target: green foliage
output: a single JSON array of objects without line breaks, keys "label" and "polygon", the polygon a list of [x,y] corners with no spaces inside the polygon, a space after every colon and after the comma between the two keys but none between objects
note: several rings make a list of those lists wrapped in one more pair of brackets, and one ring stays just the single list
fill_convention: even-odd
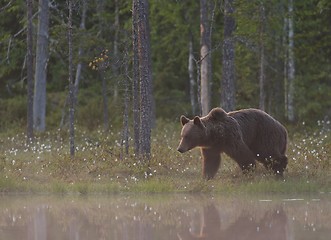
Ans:
[{"label": "green foliage", "polygon": [[26,114],[26,101],[25,97],[21,96],[17,96],[17,97],[4,100],[0,98],[0,113],[1,117],[0,122],[0,131],[8,130],[11,128],[18,129],[16,128],[21,128],[25,122]]},{"label": "green foliage", "polygon": [[[0,13],[0,73],[0,96],[7,95],[9,94],[4,89],[10,89],[8,90],[14,92],[22,90],[16,85],[17,82],[22,81],[22,73],[21,68],[22,68],[26,52],[25,42],[27,36],[24,34],[25,20],[26,13],[25,12],[25,1],[13,1],[8,8],[1,12]],[[1,1],[0,7],[7,5],[7,1]]]},{"label": "green foliage", "polygon": [[315,4],[321,4],[324,2],[315,0],[310,2],[302,1],[296,2],[295,6],[297,10],[295,15],[296,23],[296,57],[297,85],[298,89],[297,94],[297,107],[300,119],[304,119],[308,122],[309,116],[314,116],[314,119],[323,119],[326,113],[331,107],[331,100],[330,96],[331,88],[330,81],[331,69],[330,65],[331,45],[331,40],[330,29],[325,23],[330,21],[331,17],[330,11],[319,11]]},{"label": "green foliage", "polygon": [[[78,104],[76,108],[78,116],[77,124],[92,129],[98,128],[102,121],[101,80],[97,72],[88,67],[89,63],[105,49],[109,50],[108,59],[110,67],[106,70],[104,76],[107,82],[107,90],[113,115],[112,123],[120,127],[123,108],[124,79],[131,76],[131,39],[132,26],[131,11],[131,1],[119,1],[119,27],[115,26],[115,1],[104,1],[104,8],[97,10],[98,1],[89,1],[86,22],[86,29],[80,29],[82,2],[76,1],[74,8],[74,63],[82,62],[83,66],[80,84]],[[151,34],[153,88],[156,117],[174,120],[184,113],[190,113],[189,84],[187,68],[188,60],[188,43],[192,37],[195,61],[199,59],[200,45],[199,1],[161,1],[149,0],[150,9],[149,18]],[[265,7],[266,21],[263,36],[266,59],[266,73],[267,111],[280,119],[284,119],[284,69],[286,48],[284,22],[287,16],[287,1],[249,1],[237,0],[235,8],[236,29],[235,33],[236,45],[236,66],[237,108],[258,107],[259,47],[261,20],[260,15],[261,3]],[[325,0],[295,1],[294,11],[295,47],[295,104],[298,122],[314,122],[318,119],[323,119],[331,106],[330,74],[331,36],[329,27],[326,23],[330,22],[330,2]],[[25,66],[26,44],[25,28],[26,24],[25,1],[12,1],[11,6],[0,13],[0,90],[1,112],[0,129],[25,125],[25,114],[23,110],[23,101],[26,90],[26,71]],[[66,32],[67,8],[65,1],[57,1],[50,13],[50,37],[47,82],[47,126],[50,130],[59,126],[68,89],[68,52]],[[212,107],[218,106],[220,101],[220,83],[222,72],[221,64],[223,32],[223,7],[219,1],[209,1],[215,4],[212,27]],[[114,52],[115,36],[118,49],[116,57]],[[37,14],[33,20],[36,31],[37,23]],[[83,51],[81,55],[77,54],[80,47]],[[34,13],[38,5],[34,4]],[[125,70],[128,63],[128,72]],[[6,4],[2,1],[1,6]]]},{"label": "green foliage", "polygon": [[[199,12],[199,7],[196,1],[151,1],[150,6],[151,43],[152,49],[153,85],[156,102],[161,110],[170,107],[169,111],[163,112],[158,112],[158,116],[162,117],[169,116],[173,116],[178,113],[173,112],[177,106],[189,101],[187,93],[188,85],[189,81],[187,71],[187,63],[189,46],[188,43],[191,34],[193,36],[194,44],[198,47],[199,39],[199,19],[195,17]],[[197,53],[196,59],[199,58]]]},{"label": "green foliage", "polygon": [[[100,83],[88,89],[83,89],[79,91],[76,115],[76,124],[81,127],[86,129],[93,130],[99,129],[103,122],[103,109],[102,107],[103,101],[100,91]],[[26,96],[17,96],[14,98],[0,99],[0,112],[1,116],[0,123],[0,131],[7,133],[11,131],[18,131],[18,129],[24,129],[26,122]],[[46,124],[49,129],[56,129],[60,127],[60,123],[64,113],[67,111],[67,107],[65,103],[67,96],[67,92],[52,92],[47,94],[47,103]],[[122,126],[122,103],[118,103],[115,99],[109,103],[110,119],[113,130],[118,129]]]}]

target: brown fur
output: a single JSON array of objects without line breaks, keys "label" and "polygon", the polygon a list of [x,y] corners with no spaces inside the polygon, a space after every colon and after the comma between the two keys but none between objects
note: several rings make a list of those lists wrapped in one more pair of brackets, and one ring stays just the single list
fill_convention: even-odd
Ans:
[{"label": "brown fur", "polygon": [[287,132],[284,126],[265,112],[257,109],[244,109],[227,113],[221,108],[213,108],[207,116],[201,118],[196,116],[192,121],[184,116],[181,116],[181,121],[183,128],[181,134],[181,140],[177,150],[182,153],[197,147],[201,147],[203,176],[208,179],[213,178],[217,172],[221,162],[220,154],[224,152],[237,162],[240,168],[245,171],[255,168],[255,160],[259,161],[268,169],[272,169],[275,174],[282,176],[287,164],[287,158],[285,154],[287,143]]}]

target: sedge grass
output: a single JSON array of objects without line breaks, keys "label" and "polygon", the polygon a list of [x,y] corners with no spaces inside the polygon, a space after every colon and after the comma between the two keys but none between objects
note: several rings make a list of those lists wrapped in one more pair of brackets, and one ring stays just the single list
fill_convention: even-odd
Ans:
[{"label": "sedge grass", "polygon": [[70,158],[68,151],[67,134],[60,131],[49,132],[37,137],[34,143],[30,146],[26,144],[24,134],[6,136],[2,134],[0,138],[0,192],[47,192],[63,194],[72,193],[82,194],[101,193],[111,194],[116,193],[179,193],[183,192],[192,193],[246,193],[250,194],[263,193],[306,193],[331,192],[331,166],[330,162],[331,138],[331,131],[327,128],[318,128],[314,131],[302,132],[290,135],[290,141],[288,145],[289,164],[284,179],[278,180],[271,174],[259,165],[254,173],[246,175],[241,173],[234,161],[223,155],[221,167],[214,180],[204,181],[201,176],[201,158],[198,150],[193,150],[184,154],[177,153],[176,148],[179,140],[180,126],[162,123],[163,127],[153,133],[151,158],[148,163],[136,157],[131,150],[128,155],[123,154],[120,142],[121,133],[113,133],[105,134],[100,131],[90,133],[85,131],[77,130],[76,139],[76,154],[74,158]]}]

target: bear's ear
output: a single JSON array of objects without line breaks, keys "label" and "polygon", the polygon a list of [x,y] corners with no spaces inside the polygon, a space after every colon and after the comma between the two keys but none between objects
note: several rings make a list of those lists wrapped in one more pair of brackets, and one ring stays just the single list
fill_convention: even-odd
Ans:
[{"label": "bear's ear", "polygon": [[205,128],[205,127],[200,118],[201,117],[196,116],[195,118],[194,116],[194,124],[198,126],[198,127]]},{"label": "bear's ear", "polygon": [[191,120],[189,119],[183,115],[180,117],[180,121],[182,125],[183,126]]}]

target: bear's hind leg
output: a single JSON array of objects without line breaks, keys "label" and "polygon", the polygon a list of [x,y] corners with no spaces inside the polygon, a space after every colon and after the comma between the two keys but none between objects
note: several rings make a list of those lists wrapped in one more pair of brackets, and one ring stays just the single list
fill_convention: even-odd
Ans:
[{"label": "bear's hind leg", "polygon": [[271,168],[277,176],[283,176],[283,173],[288,163],[288,159],[284,154],[283,156],[273,159],[271,164]]},{"label": "bear's hind leg", "polygon": [[203,177],[208,180],[212,179],[216,174],[219,168],[221,160],[220,151],[212,148],[201,148],[202,159]]},{"label": "bear's hind leg", "polygon": [[224,152],[228,155],[234,160],[235,160],[241,169],[244,174],[249,173],[255,170],[256,166],[255,157],[252,151],[243,143],[241,144],[236,145],[236,149],[234,146],[230,151]]}]

